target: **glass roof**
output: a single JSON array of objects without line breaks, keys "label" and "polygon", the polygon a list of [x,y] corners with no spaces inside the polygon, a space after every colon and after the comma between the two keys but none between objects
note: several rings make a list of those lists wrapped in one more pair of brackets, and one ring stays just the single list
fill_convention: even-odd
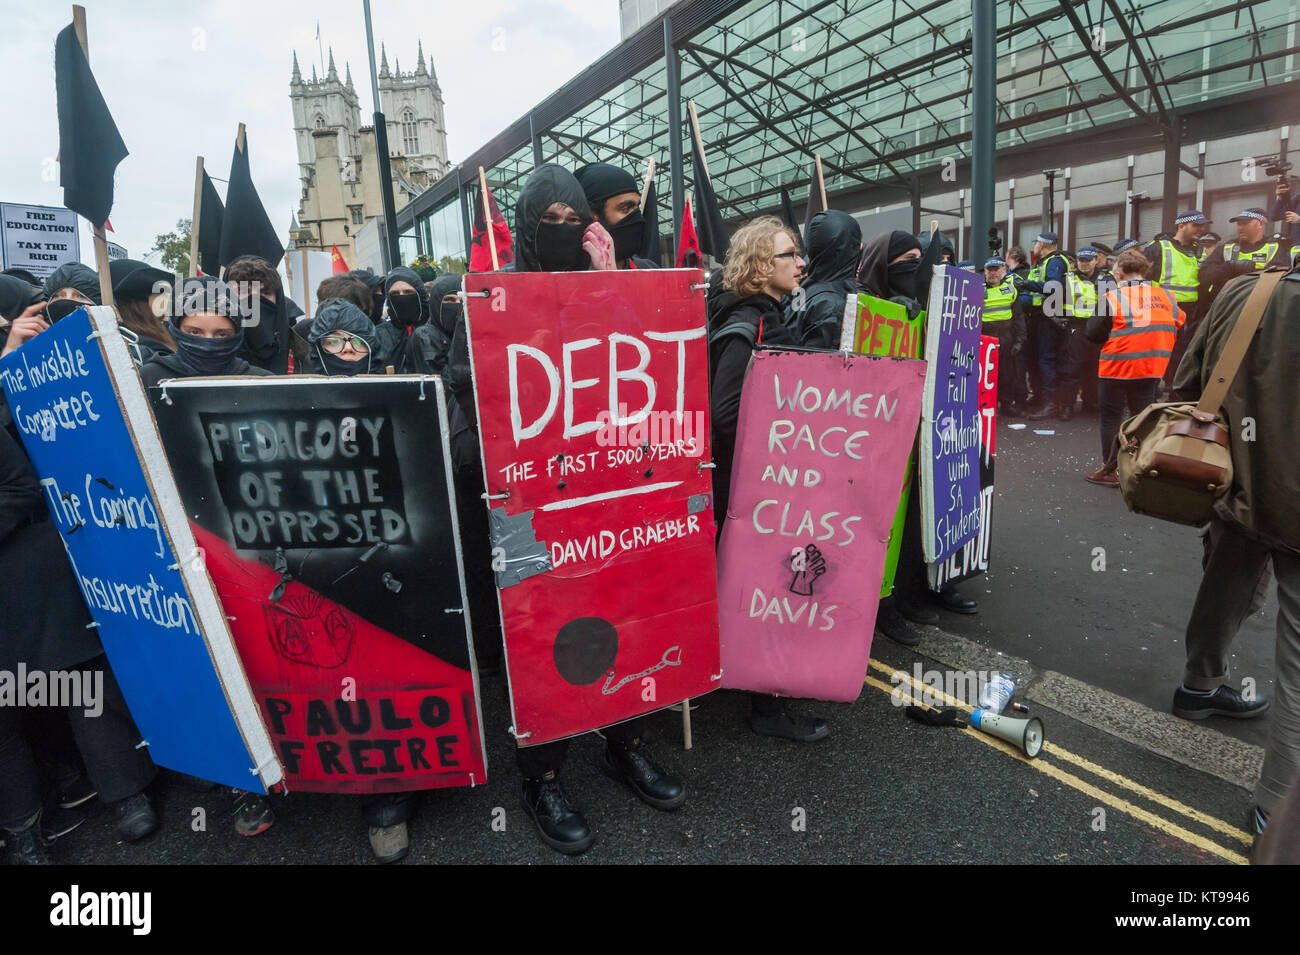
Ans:
[{"label": "glass roof", "polygon": [[[821,156],[828,193],[875,185],[895,185],[904,199],[911,174],[936,170],[946,159],[969,159],[971,0],[752,0],[678,43],[683,99],[695,102],[709,170],[725,216],[740,216],[775,207],[784,182],[802,210],[813,154]],[[1008,0],[998,0],[997,9],[997,147],[1002,150],[1126,120],[1168,124],[1171,110],[1294,80],[1298,12],[1293,0],[1244,0],[1220,3],[1201,0]],[[588,161],[613,161],[641,177],[647,157],[655,157],[661,228],[671,232],[666,72],[661,59],[540,133],[543,158],[573,169]],[[511,222],[514,194],[534,164],[531,146],[527,144],[488,170],[489,183]],[[684,182],[691,191],[695,174],[683,129]]]}]

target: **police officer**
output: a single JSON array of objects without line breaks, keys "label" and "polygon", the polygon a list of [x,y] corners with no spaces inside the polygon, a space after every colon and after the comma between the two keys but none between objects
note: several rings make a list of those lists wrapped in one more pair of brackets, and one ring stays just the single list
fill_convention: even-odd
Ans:
[{"label": "police officer", "polygon": [[1088,341],[1084,333],[1087,321],[1095,312],[1100,295],[1113,285],[1113,278],[1107,286],[1100,283],[1104,270],[1099,267],[1100,255],[1097,249],[1090,246],[1082,249],[1077,253],[1075,269],[1068,275],[1065,307],[1068,321],[1063,362],[1060,371],[1060,387],[1058,395],[1059,417],[1061,421],[1069,421],[1074,417],[1075,399],[1079,391],[1083,391],[1083,410],[1096,412],[1097,407],[1097,377],[1096,372],[1100,346]]},{"label": "police officer", "polygon": [[1148,244],[1142,251],[1153,265],[1151,279],[1173,294],[1181,310],[1190,315],[1197,305],[1202,248],[1199,240],[1212,222],[1198,210],[1190,210],[1180,214],[1175,221],[1175,231],[1172,238],[1158,239]]},{"label": "police officer", "polygon": [[1038,397],[1042,399],[1042,407],[1028,416],[1032,421],[1056,416],[1058,412],[1055,399],[1058,385],[1058,363],[1063,361],[1067,321],[1064,306],[1070,262],[1069,258],[1059,250],[1057,233],[1048,231],[1038,235],[1033,248],[1035,264],[1020,287],[1019,300],[1025,311],[1028,334],[1037,341],[1038,367],[1041,384]]},{"label": "police officer", "polygon": [[985,304],[982,316],[982,333],[997,338],[999,345],[998,388],[999,410],[1006,417],[1020,417],[1025,414],[1024,403],[1028,397],[1021,357],[1026,336],[1023,314],[1019,301],[1015,279],[1007,273],[1007,262],[999,257],[991,257],[984,263],[984,274],[986,285]]},{"label": "police officer", "polygon": [[1225,242],[1207,256],[1201,265],[1202,287],[1206,294],[1207,302],[1212,302],[1215,295],[1233,278],[1276,265],[1289,268],[1290,243],[1278,235],[1265,236],[1268,221],[1265,211],[1259,208],[1248,208],[1229,220],[1236,226],[1237,240]]}]

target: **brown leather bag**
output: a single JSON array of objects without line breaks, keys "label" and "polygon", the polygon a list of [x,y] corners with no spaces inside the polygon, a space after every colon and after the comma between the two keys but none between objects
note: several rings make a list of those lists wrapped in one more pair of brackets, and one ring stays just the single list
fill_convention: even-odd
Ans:
[{"label": "brown leather bag", "polygon": [[1254,336],[1272,292],[1286,272],[1280,269],[1261,273],[1232,331],[1198,402],[1154,403],[1122,423],[1113,452],[1123,499],[1132,512],[1197,527],[1207,522],[1213,514],[1213,505],[1230,487],[1233,475],[1228,424],[1221,413],[1221,405]]}]

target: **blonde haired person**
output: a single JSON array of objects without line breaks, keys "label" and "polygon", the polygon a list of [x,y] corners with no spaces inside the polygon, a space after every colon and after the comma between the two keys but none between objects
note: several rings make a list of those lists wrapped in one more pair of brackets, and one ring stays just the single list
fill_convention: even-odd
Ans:
[{"label": "blonde haired person", "polygon": [[[796,235],[776,218],[768,215],[745,224],[732,237],[722,272],[721,287],[709,298],[708,313],[710,359],[710,396],[713,456],[717,466],[713,473],[715,510],[720,532],[727,512],[742,384],[753,352],[757,347],[798,344],[794,333],[783,323],[781,299],[795,292],[804,276],[805,266]],[[826,737],[829,731],[825,720],[791,713],[787,702],[777,697],[751,693],[750,726],[756,733],[810,743]]]}]

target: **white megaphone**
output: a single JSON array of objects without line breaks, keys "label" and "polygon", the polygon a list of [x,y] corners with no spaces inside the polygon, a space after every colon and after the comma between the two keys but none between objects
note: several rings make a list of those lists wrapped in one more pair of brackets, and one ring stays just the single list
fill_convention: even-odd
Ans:
[{"label": "white megaphone", "polygon": [[1003,739],[1021,749],[1028,758],[1035,758],[1042,749],[1044,738],[1043,722],[1037,717],[1019,718],[996,714],[988,710],[974,709],[970,716],[970,725],[986,733]]}]

